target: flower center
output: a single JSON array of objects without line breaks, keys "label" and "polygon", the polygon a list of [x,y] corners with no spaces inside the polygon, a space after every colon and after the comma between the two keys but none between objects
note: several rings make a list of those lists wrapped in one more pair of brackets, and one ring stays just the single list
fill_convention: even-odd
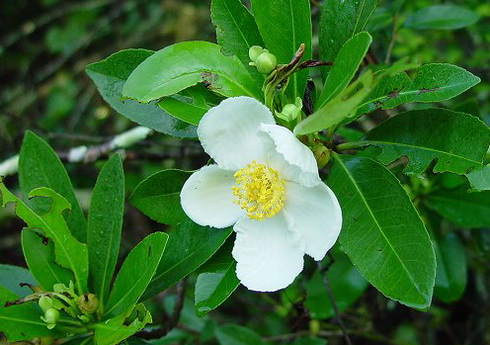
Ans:
[{"label": "flower center", "polygon": [[238,185],[232,187],[232,191],[235,198],[234,202],[247,211],[247,214],[250,219],[262,220],[267,217],[272,217],[278,213],[284,205],[285,191],[285,181],[279,177],[278,171],[254,161],[252,163],[237,171],[234,176]]}]

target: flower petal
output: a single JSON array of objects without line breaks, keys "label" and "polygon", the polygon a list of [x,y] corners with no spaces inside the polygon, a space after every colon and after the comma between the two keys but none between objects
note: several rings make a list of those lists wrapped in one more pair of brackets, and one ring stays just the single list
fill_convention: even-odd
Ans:
[{"label": "flower petal", "polygon": [[187,215],[196,223],[205,226],[209,225],[214,227],[221,228],[233,225],[239,218],[245,216],[245,212],[237,205],[233,203],[232,187],[236,182],[233,172],[224,170],[216,165],[210,165],[202,168],[191,175],[184,185],[180,194],[182,207]]},{"label": "flower petal", "polygon": [[306,247],[305,253],[311,256],[317,261],[322,259],[330,248],[334,245],[340,233],[342,225],[342,212],[338,201],[332,190],[322,182],[318,185],[314,187],[305,187],[295,183],[287,183],[286,188],[286,198],[283,210],[288,216],[292,230],[299,233],[303,236]]},{"label": "flower petal", "polygon": [[259,127],[262,123],[271,124],[275,123],[274,118],[268,108],[255,99],[248,97],[236,97],[224,100],[217,106],[211,109],[204,115],[199,124],[198,129],[198,136],[204,149],[218,164],[221,168],[232,170],[237,170],[244,167],[253,161],[263,162],[266,152],[271,149],[266,147],[264,143],[258,139],[258,131]]},{"label": "flower petal", "polygon": [[321,183],[318,172],[317,163],[311,150],[299,141],[291,131],[284,127],[276,125],[262,124],[260,127],[261,137],[263,140],[275,146],[275,150],[269,150],[269,165],[279,171],[284,178],[291,181],[296,182],[308,187],[312,187]]},{"label": "flower petal", "polygon": [[240,282],[250,290],[268,292],[275,291],[285,288],[292,283],[297,275],[302,271],[303,265],[304,248],[302,240],[297,234],[288,230],[287,220],[279,214],[273,217],[260,221],[243,218],[235,224],[234,229],[237,234],[232,254],[237,262],[236,272]]}]

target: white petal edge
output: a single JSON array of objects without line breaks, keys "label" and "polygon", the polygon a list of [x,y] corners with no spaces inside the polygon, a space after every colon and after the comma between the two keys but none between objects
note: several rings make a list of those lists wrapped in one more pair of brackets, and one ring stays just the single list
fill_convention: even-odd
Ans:
[{"label": "white petal edge", "polygon": [[304,247],[298,235],[288,230],[288,224],[284,216],[279,213],[274,217],[259,221],[246,218],[242,219],[235,224],[234,229],[237,234],[232,254],[237,262],[236,274],[241,283],[251,291],[271,292],[286,288],[291,284],[303,268]]},{"label": "white petal edge", "polygon": [[307,146],[300,142],[292,132],[286,128],[277,125],[263,124],[260,127],[261,137],[264,141],[274,145],[275,149],[270,151],[268,159],[270,166],[278,170],[285,179],[296,182],[308,187],[312,187],[321,183],[318,172],[317,163],[312,152]]},{"label": "white petal edge", "polygon": [[248,97],[232,97],[223,101],[217,106],[210,109],[203,117],[200,121],[197,132],[202,145],[205,151],[223,168],[229,170],[237,170],[244,167],[248,164],[255,160],[260,163],[264,163],[265,156],[272,146],[266,147],[264,142],[258,139],[258,132],[260,124],[274,124],[275,122],[272,114],[267,107],[255,99]]},{"label": "white petal edge", "polygon": [[333,192],[325,183],[321,182],[319,185],[312,187],[305,187],[295,183],[286,183],[286,198],[283,210],[287,215],[292,230],[299,233],[303,238],[306,246],[305,253],[311,256],[314,260],[318,261],[323,259],[327,252],[336,243],[342,227],[342,211],[336,196]]},{"label": "white petal edge", "polygon": [[237,205],[233,203],[232,187],[236,182],[233,172],[224,170],[216,165],[208,165],[193,173],[185,183],[180,194],[181,200],[181,204],[186,214],[196,223],[200,225],[221,228],[227,227],[232,225],[240,218],[245,216],[245,212]]}]

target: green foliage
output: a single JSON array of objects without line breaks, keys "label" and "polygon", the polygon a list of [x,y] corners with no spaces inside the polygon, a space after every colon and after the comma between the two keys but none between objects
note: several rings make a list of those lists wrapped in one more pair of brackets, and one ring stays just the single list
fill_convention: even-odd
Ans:
[{"label": "green foliage", "polygon": [[478,167],[473,169],[468,173],[466,175],[470,183],[472,188],[482,191],[485,190],[487,191],[490,190],[490,165],[484,165],[486,166]]},{"label": "green foliage", "polygon": [[459,29],[473,24],[478,21],[479,15],[473,11],[465,7],[451,4],[444,5],[436,5],[420,9],[414,13],[405,21],[404,26],[415,29],[427,29],[450,30]]},{"label": "green foliage", "polygon": [[[266,48],[277,57],[279,63],[285,64],[289,63],[301,44],[306,44],[304,56],[306,60],[312,57],[311,39],[312,35],[312,26],[309,0],[251,0],[252,8],[260,33],[264,40]],[[290,80],[289,92],[292,99],[303,96],[308,75],[308,71],[303,71],[293,75]]]},{"label": "green foliage", "polygon": [[156,272],[142,298],[144,300],[155,295],[161,291],[165,290],[173,285],[198,268],[205,262],[220,248],[231,233],[231,229],[218,229],[200,226],[190,221],[183,221],[170,232],[166,250]]},{"label": "green foliage", "polygon": [[10,265],[0,264],[0,276],[2,276],[2,280],[0,281],[0,285],[15,294],[19,296],[24,296],[28,294],[30,290],[27,286],[23,286],[19,285],[19,281],[26,284],[35,285],[36,283],[30,271],[24,268],[16,266]]},{"label": "green foliage", "polygon": [[358,33],[364,30],[368,21],[376,7],[377,0],[361,0],[359,1],[325,1],[322,10],[320,21],[319,46],[321,60],[326,61],[334,61],[345,43],[352,37]]},{"label": "green foliage", "polygon": [[[198,83],[202,82],[215,92],[227,97],[245,95],[261,99],[260,94],[252,78],[247,70],[235,56],[226,56],[221,53],[221,47],[212,43],[201,41],[176,43],[155,53],[142,62],[131,74],[124,85],[123,92],[123,97],[137,100],[144,103],[159,99],[163,97],[172,95]],[[164,70],[160,66],[165,66]],[[183,60],[186,64],[182,65]]]},{"label": "green foliage", "polygon": [[230,324],[231,325],[220,326],[216,331],[216,336],[218,341],[220,345],[265,345],[266,343],[258,334],[251,330],[247,328],[241,326]]},{"label": "green foliage", "polygon": [[3,206],[11,202],[16,204],[16,212],[19,217],[24,220],[31,229],[41,229],[48,238],[54,242],[54,247],[56,262],[63,267],[70,269],[74,274],[79,294],[87,291],[88,267],[88,255],[86,245],[79,242],[72,235],[62,215],[63,211],[71,208],[70,204],[60,195],[54,191],[44,187],[36,188],[30,192],[29,197],[43,197],[50,198],[52,202],[49,212],[42,215],[37,214],[11,192],[7,190],[3,182],[0,182],[0,191],[3,197]]},{"label": "green foliage", "polygon": [[90,286],[103,304],[108,296],[111,281],[116,265],[118,257],[120,244],[124,209],[124,200],[125,196],[123,167],[121,158],[119,154],[115,154],[103,167],[100,173],[92,195],[88,219],[87,243],[88,249]]},{"label": "green foliage", "polygon": [[228,240],[227,244],[222,246],[219,251],[204,264],[199,270],[199,274],[197,278],[195,289],[195,305],[197,315],[202,316],[217,308],[220,305],[234,292],[240,283],[236,275],[236,263],[231,254],[232,243]]},{"label": "green foliage", "polygon": [[119,271],[113,286],[104,314],[110,317],[121,317],[123,320],[134,307],[138,301],[153,277],[162,257],[169,236],[161,232],[155,232],[144,239],[129,253]]},{"label": "green foliage", "polygon": [[[50,146],[33,132],[28,131],[24,138],[21,149],[19,163],[19,181],[22,190],[26,196],[34,189],[40,187],[46,187],[51,188],[67,200],[71,206],[71,211],[65,215],[65,218],[70,230],[78,241],[86,243],[86,222],[82,210],[76,197],[70,180],[66,171],[57,155]],[[50,201],[44,198],[37,198],[27,203],[37,212],[47,212],[50,206]]]},{"label": "green foliage", "polygon": [[416,70],[413,79],[408,76],[406,72],[401,72],[393,76],[388,77],[381,80],[366,98],[359,107],[358,113],[361,114],[367,113],[376,109],[391,109],[405,103],[422,102],[426,103],[431,102],[438,102],[452,98],[458,95],[479,83],[481,79],[460,67],[448,64],[433,63],[423,65]]},{"label": "green foliage", "polygon": [[[340,242],[346,253],[363,276],[383,294],[406,305],[419,309],[426,309],[430,306],[436,271],[436,263],[434,249],[423,223],[406,193],[394,175],[373,159],[362,157],[350,157],[334,155],[335,161],[327,181],[337,196],[345,214]],[[407,243],[414,244],[407,247]]]},{"label": "green foliage", "polygon": [[413,174],[422,174],[435,159],[435,165],[430,169],[436,172],[451,172],[465,175],[470,169],[481,166],[490,142],[490,129],[477,118],[467,114],[441,109],[427,109],[406,112],[386,121],[369,132],[362,141],[348,143],[348,145],[371,146],[381,147],[382,153],[376,158],[383,163],[388,164],[403,156],[409,157],[409,162],[404,171]]},{"label": "green foliage", "polygon": [[144,104],[129,100],[122,100],[122,92],[124,83],[135,68],[153,54],[151,50],[137,49],[127,49],[118,52],[99,62],[93,63],[87,66],[86,71],[89,76],[94,82],[99,92],[107,103],[120,114],[137,123],[160,132],[179,137],[196,137],[195,127],[191,126],[176,119],[163,110],[154,103]]},{"label": "green foliage", "polygon": [[184,183],[192,173],[180,170],[163,170],[152,175],[141,182],[135,189],[130,198],[130,202],[143,213],[154,220],[160,223],[173,225],[179,223],[187,218],[182,208],[180,201],[180,192]]}]

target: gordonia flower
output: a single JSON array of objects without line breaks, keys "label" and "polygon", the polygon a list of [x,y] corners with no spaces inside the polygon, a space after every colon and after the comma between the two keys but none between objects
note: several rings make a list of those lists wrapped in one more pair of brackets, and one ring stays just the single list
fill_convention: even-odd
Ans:
[{"label": "gordonia flower", "polygon": [[183,187],[181,194],[181,203],[186,214],[195,222],[201,225],[222,228],[233,225],[236,237],[232,254],[237,262],[236,274],[242,284],[253,291],[275,291],[287,287],[302,270],[304,253],[320,261],[337,240],[342,224],[341,209],[334,193],[320,180],[315,159],[311,151],[297,139],[291,131],[275,124],[274,118],[268,108],[253,98],[245,97],[228,98],[208,111],[201,120],[198,127],[198,136],[204,149],[217,163],[204,167],[192,174]]}]

